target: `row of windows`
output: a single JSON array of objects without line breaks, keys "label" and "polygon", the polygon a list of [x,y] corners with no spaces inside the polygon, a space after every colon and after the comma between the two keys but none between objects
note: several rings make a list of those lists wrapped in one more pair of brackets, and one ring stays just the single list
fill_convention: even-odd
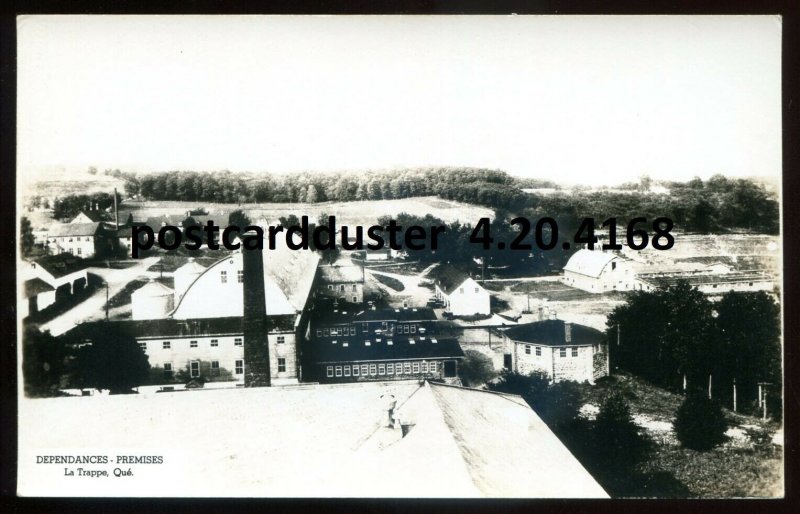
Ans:
[{"label": "row of windows", "polygon": [[[190,377],[195,378],[200,376],[200,361],[190,361]],[[210,366],[210,375],[213,377],[220,377],[220,370],[219,361],[211,361]],[[239,359],[234,361],[234,375],[242,375],[244,368],[243,360]],[[171,379],[173,375],[173,366],[171,362],[163,363],[163,366],[165,378]],[[278,372],[286,372],[286,358],[278,358]]]},{"label": "row of windows", "polygon": [[[559,353],[560,357],[567,357],[567,347],[563,347],[559,349]],[[578,357],[578,347],[571,347],[571,357]],[[540,346],[534,347],[536,357],[537,356],[541,356],[542,354]],[[525,354],[531,354],[531,345],[525,344]]]},{"label": "row of windows", "polygon": [[[228,275],[227,270],[221,270],[220,273],[220,282],[224,284],[226,284],[228,280]],[[244,271],[242,270],[237,270],[237,282],[239,283],[243,283],[244,281]]]},{"label": "row of windows", "polygon": [[[243,347],[243,338],[239,337],[240,338],[234,338],[234,346]],[[219,339],[212,339],[208,342],[210,347],[219,347]],[[162,349],[171,349],[172,341],[162,341]],[[276,337],[276,344],[285,344],[285,336],[281,335]],[[198,340],[190,340],[189,343],[190,348],[198,348],[199,345]],[[139,342],[138,344],[142,350],[147,351],[147,342]]]},{"label": "row of windows", "polygon": [[[345,285],[341,284],[343,285],[339,285],[338,290],[340,292],[345,292]],[[351,291],[356,292],[357,290],[357,285],[353,283]],[[328,284],[328,286],[327,286],[329,290],[334,290],[335,286],[332,284]]]},{"label": "row of windows", "polygon": [[420,362],[386,363],[336,366],[326,366],[326,375],[328,378],[337,377],[345,377],[398,375],[426,373],[435,373],[439,367],[436,361],[431,362],[424,361]]},{"label": "row of windows", "polygon": [[[71,242],[73,242],[74,239],[76,242],[80,242],[82,238],[78,237],[74,237],[76,238],[70,238],[66,241]],[[91,241],[91,237],[86,237],[85,236],[84,241],[88,242]],[[61,243],[65,242],[66,237],[61,237]],[[56,237],[49,242],[55,243],[57,241]]]}]

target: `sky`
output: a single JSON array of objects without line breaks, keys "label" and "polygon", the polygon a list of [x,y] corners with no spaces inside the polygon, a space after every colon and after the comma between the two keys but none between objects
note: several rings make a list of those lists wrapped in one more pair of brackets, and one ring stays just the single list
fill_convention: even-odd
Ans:
[{"label": "sky", "polygon": [[601,185],[636,180],[644,173],[656,179],[688,180],[695,176],[781,176],[781,19],[776,16],[699,17],[401,16],[384,17],[306,16],[27,16],[18,18],[18,177],[61,169],[84,172],[90,166],[131,171],[212,170],[291,172],[301,170],[382,169],[423,166],[465,166],[501,169],[515,176],[544,178],[572,184]]}]

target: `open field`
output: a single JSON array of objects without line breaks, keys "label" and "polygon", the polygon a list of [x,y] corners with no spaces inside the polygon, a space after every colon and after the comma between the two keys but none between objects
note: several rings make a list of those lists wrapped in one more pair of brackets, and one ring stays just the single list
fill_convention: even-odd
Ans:
[{"label": "open field", "polygon": [[335,215],[338,224],[370,226],[376,223],[378,216],[396,216],[402,212],[420,215],[430,214],[447,222],[459,221],[463,223],[475,224],[481,217],[494,218],[492,209],[431,197],[419,197],[403,199],[348,202],[327,202],[311,204],[299,203],[231,204],[165,201],[125,201],[120,207],[120,214],[125,218],[130,211],[136,220],[143,220],[150,216],[159,216],[163,215],[182,216],[189,210],[203,207],[209,212],[204,218],[213,220],[219,225],[225,225],[230,212],[242,208],[253,221],[263,218],[272,224],[282,216],[295,215],[299,217],[307,214],[314,223],[321,214]]}]

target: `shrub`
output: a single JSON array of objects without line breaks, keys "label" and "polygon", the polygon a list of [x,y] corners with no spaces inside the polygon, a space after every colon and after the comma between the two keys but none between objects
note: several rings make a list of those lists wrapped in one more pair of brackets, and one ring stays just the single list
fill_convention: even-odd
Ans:
[{"label": "shrub", "polygon": [[496,374],[491,359],[482,353],[475,350],[466,350],[464,359],[459,366],[459,375],[466,386],[474,387],[485,383],[494,378]]},{"label": "shrub", "polygon": [[709,399],[702,393],[697,392],[688,395],[677,411],[674,426],[675,432],[678,439],[684,447],[700,451],[708,451],[726,440],[725,433],[728,427],[724,414],[719,404]]},{"label": "shrub", "polygon": [[646,458],[652,448],[651,442],[634,422],[628,404],[622,396],[617,394],[612,394],[604,400],[600,407],[593,429],[593,436],[597,457],[608,465],[612,463],[614,468],[621,468],[628,473],[633,467]]}]

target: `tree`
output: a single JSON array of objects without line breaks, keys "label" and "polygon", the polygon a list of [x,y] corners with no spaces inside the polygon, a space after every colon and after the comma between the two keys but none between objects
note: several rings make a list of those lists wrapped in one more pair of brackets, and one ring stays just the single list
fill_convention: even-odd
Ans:
[{"label": "tree", "polygon": [[133,388],[145,383],[149,377],[150,366],[147,356],[139,346],[135,338],[113,323],[104,323],[102,332],[90,336],[90,344],[80,347],[77,354],[77,379],[81,387],[87,387],[99,389],[108,389],[112,394],[129,392]]},{"label": "tree", "polygon": [[95,175],[98,173],[98,169],[94,166],[90,166],[87,171],[91,175]]},{"label": "tree", "polygon": [[33,249],[35,240],[31,224],[29,218],[22,216],[20,224],[20,238],[21,252],[24,257],[30,255]]},{"label": "tree", "polygon": [[652,448],[652,443],[634,422],[628,405],[620,394],[612,394],[605,399],[601,405],[592,430],[596,457],[612,468],[630,471],[647,457]]},{"label": "tree", "polygon": [[488,385],[489,389],[494,391],[519,395],[530,405],[532,409],[538,413],[545,400],[549,384],[549,378],[545,373],[539,372],[533,372],[527,375],[518,374],[510,371],[504,370],[501,374],[499,380],[495,383]]},{"label": "tree", "polygon": [[229,214],[228,221],[228,226],[236,226],[243,230],[246,227],[251,225],[251,221],[244,211],[239,209],[233,211]]},{"label": "tree", "polygon": [[61,379],[65,369],[65,360],[68,355],[63,341],[51,335],[49,331],[41,332],[36,326],[26,326],[22,341],[23,349],[23,359],[22,366],[25,394],[30,397],[40,397],[57,396],[61,383]]},{"label": "tree", "polygon": [[491,359],[482,353],[475,350],[466,350],[464,353],[465,357],[459,365],[459,375],[466,386],[471,387],[479,386],[491,380],[496,374]]},{"label": "tree", "polygon": [[677,411],[674,426],[675,434],[683,446],[698,451],[707,451],[724,442],[727,438],[725,434],[728,425],[719,403],[708,399],[702,391],[695,391],[688,395]]}]

